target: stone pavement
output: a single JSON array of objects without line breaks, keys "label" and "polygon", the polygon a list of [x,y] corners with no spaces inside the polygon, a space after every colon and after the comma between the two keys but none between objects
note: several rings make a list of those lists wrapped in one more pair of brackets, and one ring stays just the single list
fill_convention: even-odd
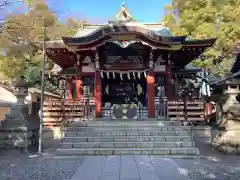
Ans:
[{"label": "stone pavement", "polygon": [[79,180],[93,180],[97,179],[99,180],[103,179],[110,180],[153,180],[163,180],[168,179],[172,180],[176,179],[185,180],[240,180],[240,163],[239,156],[219,154],[215,152],[207,155],[207,159],[177,159],[165,158],[158,156],[125,156],[88,156],[68,157],[62,158],[56,157],[53,152],[46,152],[40,155],[32,153],[28,154],[15,154],[12,152],[4,153],[0,150],[0,180]]},{"label": "stone pavement", "polygon": [[178,165],[173,159],[167,158],[163,158],[155,156],[133,155],[127,156],[124,155],[120,156],[106,156],[108,157],[100,156],[91,156],[85,157],[83,164],[79,167],[74,175],[71,180],[162,180],[166,179],[177,180],[190,180],[187,174],[180,171],[180,167]]}]

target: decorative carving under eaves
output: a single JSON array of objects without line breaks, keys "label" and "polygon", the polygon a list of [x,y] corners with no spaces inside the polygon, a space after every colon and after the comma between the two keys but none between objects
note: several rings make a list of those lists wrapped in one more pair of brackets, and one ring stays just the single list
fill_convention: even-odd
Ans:
[{"label": "decorative carving under eaves", "polygon": [[114,41],[114,43],[118,44],[120,47],[125,48],[132,44],[138,42],[136,41]]}]

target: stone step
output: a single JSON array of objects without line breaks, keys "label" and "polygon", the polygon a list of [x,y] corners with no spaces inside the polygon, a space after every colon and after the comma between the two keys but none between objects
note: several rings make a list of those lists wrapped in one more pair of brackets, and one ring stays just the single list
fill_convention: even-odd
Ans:
[{"label": "stone step", "polygon": [[131,126],[141,127],[146,126],[160,126],[158,127],[167,126],[177,126],[181,125],[181,122],[177,121],[144,121],[138,120],[140,121],[122,120],[107,120],[101,121],[95,120],[97,121],[78,122],[71,123],[73,124],[71,125],[75,127],[82,126],[94,126],[94,127],[98,126],[100,127],[113,126],[117,127],[116,126],[120,127]]},{"label": "stone step", "polygon": [[[207,159],[207,157],[203,155],[199,154],[197,155],[159,155],[156,157],[161,158],[165,158],[163,159],[167,158],[170,159],[168,158],[175,159]],[[66,155],[62,156],[61,155],[57,155],[52,158],[57,159],[74,159],[79,158],[79,155],[68,155],[70,156]]]},{"label": "stone step", "polygon": [[68,149],[57,149],[56,155],[59,156],[69,156],[88,155],[136,155],[140,154],[149,155],[197,155],[199,154],[199,150],[196,148],[93,148],[89,149],[79,148],[72,148]]},{"label": "stone step", "polygon": [[79,148],[120,148],[183,148],[187,148],[195,146],[195,145],[193,142],[189,141],[185,142],[89,142],[71,143],[62,143],[62,149]]},{"label": "stone step", "polygon": [[93,137],[104,136],[102,137],[109,136],[188,136],[189,134],[189,132],[185,131],[112,131],[108,132],[104,131],[106,132],[66,132],[64,133],[65,137],[74,137],[78,136],[83,137]]},{"label": "stone step", "polygon": [[151,126],[144,126],[126,127],[109,126],[107,127],[92,126],[90,127],[65,127],[64,129],[65,133],[66,131],[73,132],[97,132],[116,131],[183,131],[185,130],[190,131],[190,127],[188,126],[167,126],[163,127]]},{"label": "stone step", "polygon": [[169,142],[190,141],[192,140],[191,136],[106,136],[102,137],[64,137],[63,142],[131,142]]}]

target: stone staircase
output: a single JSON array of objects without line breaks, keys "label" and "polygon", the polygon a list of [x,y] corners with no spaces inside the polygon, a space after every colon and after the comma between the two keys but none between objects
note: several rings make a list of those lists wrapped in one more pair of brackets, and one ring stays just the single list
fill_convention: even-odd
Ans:
[{"label": "stone staircase", "polygon": [[179,121],[152,121],[148,120],[142,121],[131,121],[116,120],[112,121],[91,121],[83,123],[77,122],[70,127],[66,127],[64,130],[64,137],[62,141],[61,148],[57,150],[57,156],[67,156],[90,155],[134,155],[138,154],[151,155],[167,155],[184,157],[191,156],[197,156],[199,152],[194,143],[190,134],[190,127],[185,127],[181,126]]}]

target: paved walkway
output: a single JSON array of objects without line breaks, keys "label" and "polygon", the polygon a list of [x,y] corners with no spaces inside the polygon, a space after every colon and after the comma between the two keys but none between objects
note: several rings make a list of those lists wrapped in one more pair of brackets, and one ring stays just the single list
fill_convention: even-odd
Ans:
[{"label": "paved walkway", "polygon": [[0,179],[3,180],[60,180],[97,180],[105,179],[108,180],[153,180],[163,180],[167,179],[174,180],[178,179],[183,180],[240,180],[240,165],[239,156],[222,155],[220,156],[209,156],[208,159],[176,159],[162,158],[158,156],[110,156],[106,157],[102,156],[88,157],[89,156],[77,157],[70,157],[60,158],[51,153],[45,153],[40,156],[37,154],[15,154],[13,153],[7,154],[0,152]]},{"label": "paved walkway", "polygon": [[86,157],[82,165],[79,167],[71,180],[161,180],[165,179],[178,180],[191,180],[184,172],[182,172],[178,165],[173,159],[157,157],[158,156],[135,156],[110,156],[106,157],[102,156],[98,156]]}]

